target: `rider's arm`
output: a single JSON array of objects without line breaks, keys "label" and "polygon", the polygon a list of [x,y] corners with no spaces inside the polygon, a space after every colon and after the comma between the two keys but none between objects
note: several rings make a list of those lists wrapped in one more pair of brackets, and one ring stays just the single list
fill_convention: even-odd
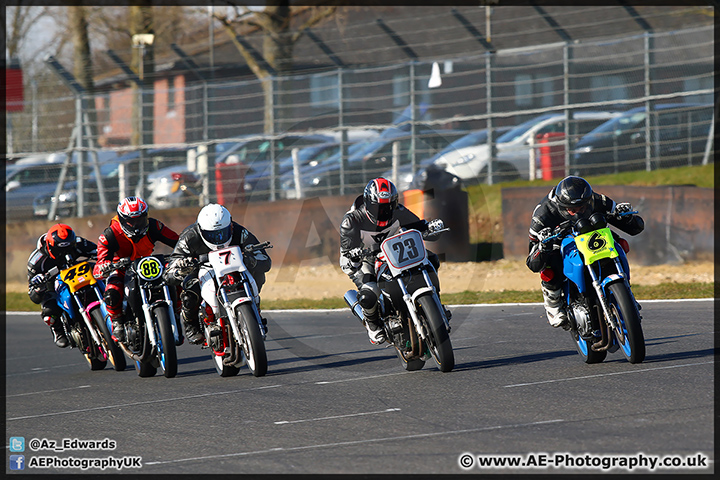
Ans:
[{"label": "rider's arm", "polygon": [[[637,214],[627,215],[619,218],[612,215],[608,216],[608,223],[616,227],[626,233],[633,236],[637,235],[644,230],[644,220]],[[600,211],[606,214],[611,214],[615,212],[616,203],[608,197],[602,194],[594,193],[595,211]]]},{"label": "rider's arm", "polygon": [[148,230],[148,235],[154,244],[155,243],[160,242],[173,248],[175,247],[180,236],[174,231],[157,219],[151,218],[150,221],[150,226]]},{"label": "rider's arm", "polygon": [[103,266],[111,262],[112,262],[115,252],[120,248],[114,233],[110,227],[107,227],[99,237],[97,245],[97,261],[93,270],[93,274],[96,278],[102,274]]},{"label": "rider's arm", "polygon": [[[271,259],[264,248],[263,250],[258,250],[248,255],[253,255],[256,262],[255,266],[251,270],[254,272],[265,272],[269,271],[272,265]],[[248,245],[254,245],[260,243],[256,236],[246,228],[236,224],[240,228],[245,231],[241,234],[241,247],[243,248]]]}]

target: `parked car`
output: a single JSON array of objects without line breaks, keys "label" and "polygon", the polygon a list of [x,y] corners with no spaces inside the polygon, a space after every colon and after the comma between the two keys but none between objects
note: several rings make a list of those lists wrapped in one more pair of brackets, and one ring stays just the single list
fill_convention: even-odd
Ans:
[{"label": "parked car", "polygon": [[[34,209],[33,204],[38,192],[51,196],[55,192],[67,155],[64,151],[54,153],[37,155],[16,161],[13,165],[7,167],[5,184],[6,220],[20,220],[32,218]],[[66,170],[63,191],[74,187],[77,171],[77,163],[78,155],[74,152],[71,161]],[[116,152],[108,151],[98,151],[98,159],[101,164],[111,158],[116,156]]]},{"label": "parked car", "polygon": [[[571,172],[578,175],[586,175],[644,169],[646,168],[646,135],[645,130],[646,108],[642,106],[630,110],[623,115],[604,123],[581,138],[575,146],[575,152],[571,159]],[[651,120],[650,156],[652,168],[699,164],[702,159],[706,146],[713,114],[713,104],[684,103],[654,104]]]},{"label": "parked car", "polygon": [[[454,141],[438,153],[430,157],[424,159],[417,163],[414,173],[411,165],[404,165],[398,168],[397,177],[394,182],[399,191],[404,191],[410,188],[413,183],[416,176],[425,177],[427,168],[431,165],[437,165],[444,169],[446,166],[447,158],[452,155],[466,148],[485,144],[487,142],[488,134],[487,128],[473,131],[465,135]],[[510,129],[510,127],[500,127],[493,130],[493,140],[496,141],[499,136]],[[393,175],[393,170],[388,170],[381,175],[386,178],[391,179]]]},{"label": "parked car", "polygon": [[[48,162],[46,157],[45,159],[36,159],[31,163],[25,163],[21,160],[14,164],[6,166],[5,187],[5,204],[6,220],[10,221],[19,220],[25,220],[32,217],[33,207],[33,200],[39,191],[47,192],[55,190],[62,168],[62,164]],[[75,174],[68,169],[66,179],[73,180]]]},{"label": "parked car", "polygon": [[[253,168],[254,165],[250,167],[245,177],[244,184],[245,192],[249,199],[260,201],[269,199],[271,190],[270,185],[271,177],[270,164],[263,163],[260,168]],[[322,161],[331,156],[335,155],[339,152],[340,144],[335,142],[327,142],[300,148],[297,155],[299,168],[303,171],[308,168],[312,168],[318,165]],[[293,172],[293,161],[292,154],[287,154],[282,158],[278,159],[276,167],[276,171],[275,175],[279,177],[288,172]]]},{"label": "parked car", "polygon": [[[394,143],[399,142],[399,166],[411,163],[412,149],[412,137],[405,128],[390,128],[375,139],[357,143],[352,146],[347,159],[345,174],[346,187],[354,190],[361,189],[367,181],[382,174],[392,165]],[[327,159],[316,167],[307,171],[300,176],[300,191],[303,196],[314,195],[331,195],[339,193],[341,167],[339,154]],[[424,125],[416,128],[416,140],[415,145],[417,161],[430,157],[456,139],[469,133],[463,130],[433,130]],[[295,180],[291,171],[281,177],[281,190],[283,198],[297,198]]]},{"label": "parked car", "polygon": [[[538,135],[555,132],[565,132],[565,114],[549,113],[535,117],[512,128],[497,138],[496,143],[497,152],[493,162],[493,172],[496,177],[495,181],[508,181],[520,178],[529,179],[529,162],[531,146]],[[486,181],[489,161],[491,154],[487,143],[455,150],[436,162],[445,164],[447,171],[461,178],[464,183],[469,184]],[[621,114],[616,112],[588,112],[574,112],[571,130],[576,135],[580,135],[589,131],[608,120]]]},{"label": "parked car", "polygon": [[[140,166],[140,151],[135,151],[100,162],[100,171],[103,181],[104,193],[108,210],[113,211],[122,197],[130,195],[141,195],[147,199],[152,193],[156,186],[149,178],[151,174],[162,168],[187,166],[187,147],[168,147],[144,151],[143,159],[143,171],[145,178],[144,187],[141,192],[139,184]],[[75,216],[77,212],[77,183],[73,176],[72,181],[67,182],[57,199],[56,218]],[[98,185],[94,170],[90,167],[88,176],[85,180],[84,187],[86,213],[96,213],[101,211]],[[52,202],[56,201],[53,189],[36,195],[32,203],[34,217],[47,217]]]}]

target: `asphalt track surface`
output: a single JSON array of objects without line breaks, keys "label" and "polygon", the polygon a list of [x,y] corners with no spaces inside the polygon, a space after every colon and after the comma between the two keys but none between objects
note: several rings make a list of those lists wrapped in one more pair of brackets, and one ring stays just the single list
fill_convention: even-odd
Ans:
[{"label": "asphalt track surface", "polygon": [[[712,300],[643,302],[643,325],[647,346],[646,362],[631,366],[618,350],[599,365],[585,365],[576,353],[569,334],[549,327],[540,304],[453,307],[452,339],[457,365],[451,373],[441,373],[430,359],[420,372],[403,372],[392,349],[371,345],[360,323],[347,311],[266,312],[270,330],[267,342],[269,369],[267,376],[255,379],[245,367],[237,377],[221,378],[215,371],[206,349],[186,344],[178,348],[180,363],[177,378],[139,378],[131,364],[123,373],[108,368],[93,373],[77,350],[56,348],[38,314],[6,314],[6,473],[24,473],[9,469],[11,455],[25,455],[25,473],[96,473],[100,469],[83,470],[77,458],[125,459],[128,465],[139,456],[141,467],[120,470],[128,474],[252,474],[389,473],[393,474],[494,473],[714,473],[714,304]],[[481,468],[478,463],[493,458],[520,458],[525,468]],[[79,440],[108,440],[116,445],[112,450],[72,450]],[[644,468],[652,459],[690,463],[693,468]],[[24,437],[25,452],[11,452],[10,437]],[[52,450],[51,441],[60,444],[69,438],[68,449]],[[35,468],[47,457],[58,466]],[[39,451],[32,450],[33,438],[41,441]],[[607,470],[611,461],[622,468]],[[108,466],[103,473],[119,472]]]}]

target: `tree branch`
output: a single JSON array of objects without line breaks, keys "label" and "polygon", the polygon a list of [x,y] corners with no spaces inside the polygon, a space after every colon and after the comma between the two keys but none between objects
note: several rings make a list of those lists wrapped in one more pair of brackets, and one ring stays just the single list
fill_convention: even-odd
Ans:
[{"label": "tree branch", "polygon": [[315,10],[312,16],[303,24],[299,27],[292,36],[292,43],[296,43],[302,36],[305,32],[305,31],[318,23],[322,20],[334,14],[337,10],[337,6],[332,6],[322,10]]}]

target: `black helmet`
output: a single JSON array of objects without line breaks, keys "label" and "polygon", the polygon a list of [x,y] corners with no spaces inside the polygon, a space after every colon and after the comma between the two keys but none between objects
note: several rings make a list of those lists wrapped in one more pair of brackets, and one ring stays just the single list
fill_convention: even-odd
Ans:
[{"label": "black helmet", "polygon": [[398,204],[398,193],[394,184],[385,178],[380,177],[370,181],[366,186],[364,190],[364,204],[367,216],[376,226],[381,227],[387,226]]},{"label": "black helmet", "polygon": [[580,177],[574,176],[568,176],[559,182],[554,191],[554,200],[562,216],[567,219],[575,219],[589,216],[592,212],[593,208],[593,193],[592,188],[586,180]]},{"label": "black helmet", "polygon": [[48,253],[52,258],[57,260],[64,259],[65,255],[71,253],[74,248],[76,240],[76,236],[71,227],[65,224],[56,224],[50,228],[46,234],[45,239]]}]

